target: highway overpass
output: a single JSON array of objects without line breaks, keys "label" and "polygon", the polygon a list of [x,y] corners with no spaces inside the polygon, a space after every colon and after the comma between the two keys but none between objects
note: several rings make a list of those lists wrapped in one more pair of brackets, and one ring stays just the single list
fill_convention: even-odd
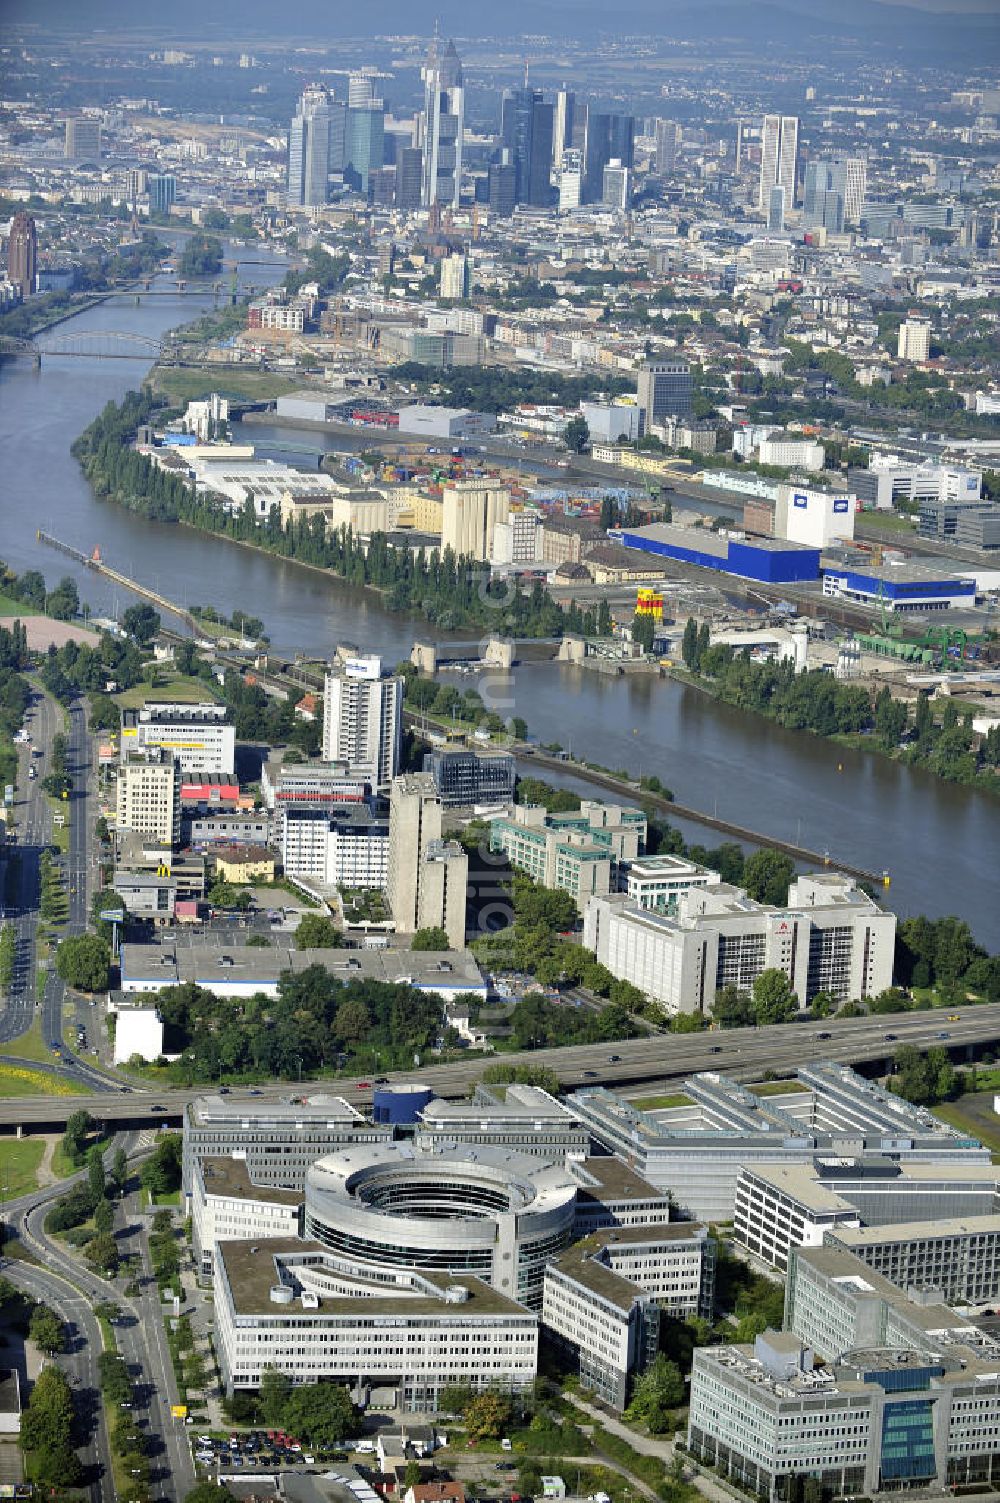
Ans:
[{"label": "highway overpass", "polygon": [[[743,1081],[760,1080],[768,1070],[787,1077],[809,1061],[830,1060],[884,1071],[897,1047],[906,1042],[922,1050],[944,1046],[957,1062],[1000,1040],[1000,1005],[966,1006],[956,1022],[942,1010],[830,1021],[806,1021],[760,1029],[746,1028],[695,1034],[666,1034],[627,1041],[546,1049],[487,1057],[476,1054],[455,1062],[398,1073],[398,1080],[421,1079],[443,1097],[465,1097],[490,1063],[546,1066],[556,1071],[565,1091],[601,1084],[628,1094],[654,1093],[659,1085],[705,1070],[717,1070]],[[82,1108],[119,1130],[179,1124],[187,1102],[218,1087],[205,1085],[188,1089],[167,1089],[61,1097],[23,1097],[0,1103],[0,1133],[61,1132],[69,1115]],[[265,1097],[298,1095],[319,1090],[340,1095],[362,1108],[372,1103],[371,1076],[356,1075],[318,1081],[264,1086],[260,1094]]]}]

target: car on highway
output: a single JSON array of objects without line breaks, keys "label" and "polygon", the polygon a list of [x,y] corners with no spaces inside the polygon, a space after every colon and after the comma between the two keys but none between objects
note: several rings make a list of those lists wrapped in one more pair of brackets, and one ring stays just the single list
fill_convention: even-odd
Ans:
[{"label": "car on highway", "polygon": [[957,1014],[948,1015],[948,1022],[956,1022],[961,1021],[961,1015]]},{"label": "car on highway", "polygon": [[355,1089],[362,1090],[369,1089],[371,1086],[371,1082],[364,1080],[356,1082]]},{"label": "car on highway", "polygon": [[830,1039],[831,1035],[830,1031],[821,1031],[815,1036],[818,1041],[821,1041]]},{"label": "car on highway", "polygon": [[609,1057],[609,1063],[616,1063],[621,1061],[621,1056],[618,1054],[611,1054]]},{"label": "car on highway", "polygon": [[947,1040],[951,1037],[950,1033],[946,1030],[942,1030],[937,1033],[936,1037],[940,1040]]},{"label": "car on highway", "polygon": [[883,1042],[892,1042],[896,1041],[898,1036],[894,1033],[885,1033],[883,1036]]}]

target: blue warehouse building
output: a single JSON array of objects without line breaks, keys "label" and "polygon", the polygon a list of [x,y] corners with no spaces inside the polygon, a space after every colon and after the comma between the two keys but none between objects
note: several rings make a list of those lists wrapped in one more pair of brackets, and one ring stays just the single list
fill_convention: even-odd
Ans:
[{"label": "blue warehouse building", "polygon": [[861,569],[845,565],[826,567],[823,572],[823,592],[825,596],[843,598],[895,612],[939,610],[975,605],[976,580],[956,575],[947,576],[946,570],[912,564],[874,569]]},{"label": "blue warehouse building", "polygon": [[695,529],[666,524],[653,524],[642,528],[623,530],[620,535],[622,543],[626,546],[677,561],[764,583],[786,583],[818,580],[820,575],[820,549],[776,539],[756,538],[752,541],[724,538],[707,529]]}]

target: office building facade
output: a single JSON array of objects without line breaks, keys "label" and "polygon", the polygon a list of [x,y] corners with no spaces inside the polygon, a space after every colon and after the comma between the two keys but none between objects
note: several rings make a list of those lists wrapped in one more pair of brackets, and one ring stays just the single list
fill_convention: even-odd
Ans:
[{"label": "office building facade", "polygon": [[96,119],[84,116],[70,116],[65,123],[65,134],[64,153],[67,160],[96,163],[101,159],[101,131],[100,122]]},{"label": "office building facade", "polygon": [[897,355],[900,360],[923,362],[929,359],[931,326],[930,320],[912,312],[900,325],[898,333],[897,348]]},{"label": "office building facade", "polygon": [[637,386],[637,401],[641,414],[642,431],[647,434],[652,427],[670,416],[687,416],[691,414],[693,401],[693,386],[689,363],[681,359],[646,361],[639,372]]},{"label": "office building facade", "polygon": [[439,38],[435,37],[421,72],[424,88],[421,203],[426,207],[436,204],[458,207],[460,200],[464,138],[464,90],[462,65],[452,40],[442,49]]},{"label": "office building facade", "polygon": [[544,102],[541,92],[526,86],[508,92],[503,98],[501,134],[503,145],[508,150],[515,173],[515,202],[528,205],[547,206],[551,197],[550,183],[553,133],[553,106]]},{"label": "office building facade", "polygon": [[232,777],[235,770],[235,733],[225,706],[210,702],[191,704],[167,701],[148,700],[141,708],[122,711],[121,752],[123,761],[131,750],[162,748],[176,757],[184,777],[202,778],[206,774]]},{"label": "office building facade", "polygon": [[677,150],[680,136],[680,128],[673,120],[657,118],[655,125],[655,170],[658,176],[671,177],[675,171]]},{"label": "office building facade", "polygon": [[465,919],[468,885],[468,855],[459,843],[442,839],[442,804],[430,772],[395,777],[390,796],[387,895],[397,933],[411,934],[422,928],[444,928],[451,948],[463,948],[465,935]]},{"label": "office building facade", "polygon": [[116,807],[116,832],[133,831],[169,848],[179,841],[181,823],[180,770],[175,756],[166,749],[153,747],[125,753],[117,772]]},{"label": "office building facade", "polygon": [[516,777],[516,764],[512,753],[477,751],[470,748],[436,749],[424,755],[423,771],[432,775],[438,798],[445,807],[507,804],[513,802]]},{"label": "office building facade", "polygon": [[150,173],[147,179],[147,189],[150,214],[168,214],[177,197],[177,182],[174,174]]},{"label": "office building facade", "polygon": [[312,87],[303,92],[290,126],[289,139],[287,186],[287,199],[290,207],[312,207],[327,203],[331,153],[330,146],[330,99],[325,87]]},{"label": "office building facade", "polygon": [[796,200],[799,121],[798,117],[767,113],[763,118],[761,130],[761,161],[758,206],[766,214],[769,208],[772,188],[779,185],[784,191],[786,213],[794,207]]}]

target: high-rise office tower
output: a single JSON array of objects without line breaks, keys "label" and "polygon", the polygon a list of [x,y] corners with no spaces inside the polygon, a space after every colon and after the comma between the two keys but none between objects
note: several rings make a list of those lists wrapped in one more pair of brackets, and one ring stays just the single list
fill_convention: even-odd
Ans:
[{"label": "high-rise office tower", "polygon": [[783,233],[785,228],[785,188],[775,184],[770,191],[767,215],[767,229],[771,232]]},{"label": "high-rise office tower", "polygon": [[7,275],[10,282],[19,287],[22,301],[34,293],[37,276],[37,231],[33,217],[20,210],[12,217],[7,252]]},{"label": "high-rise office tower", "polygon": [[557,171],[561,169],[564,152],[573,146],[573,137],[575,110],[575,95],[564,87],[557,92],[554,109],[553,122],[552,155],[553,164]]},{"label": "high-rise office tower", "polygon": [[361,194],[367,195],[371,185],[372,174],[377,172],[383,167],[384,151],[384,112],[382,108],[347,109],[347,117],[344,176],[349,185]]},{"label": "high-rise office tower", "polygon": [[655,171],[660,176],[672,176],[675,170],[677,147],[681,130],[675,122],[667,119],[657,118],[655,129]]},{"label": "high-rise office tower", "polygon": [[575,149],[568,149],[563,152],[558,180],[559,198],[559,209],[561,213],[579,208],[582,200],[582,153]]},{"label": "high-rise office tower", "polygon": [[427,207],[439,203],[457,207],[460,201],[464,124],[464,90],[462,65],[452,40],[442,50],[439,38],[435,35],[421,74],[424,85],[422,203]]},{"label": "high-rise office tower", "polygon": [[409,212],[420,207],[422,199],[422,178],[423,154],[420,148],[400,146],[397,152],[396,171],[395,206],[402,211]]},{"label": "high-rise office tower", "polygon": [[835,208],[820,201],[819,194],[831,194],[839,197],[841,206],[839,229],[847,225],[856,225],[860,222],[861,208],[866,194],[867,164],[864,158],[837,156],[830,158],[819,158],[807,163],[803,197],[804,220],[806,224],[826,224],[827,229],[833,226],[826,221],[837,218]]},{"label": "high-rise office tower", "polygon": [[692,410],[692,379],[688,362],[672,359],[646,362],[639,372],[637,387],[637,402],[640,409],[640,424],[643,434],[647,434],[653,425],[661,422],[665,416],[688,416]]},{"label": "high-rise office tower", "polygon": [[900,360],[925,361],[929,358],[931,325],[929,320],[918,313],[912,311],[901,324],[898,333],[897,355]]},{"label": "high-rise office tower", "polygon": [[328,104],[329,122],[328,173],[340,175],[344,171],[346,155],[347,107],[343,102],[330,99]]},{"label": "high-rise office tower", "polygon": [[348,108],[383,108],[383,101],[378,92],[376,79],[368,68],[349,74],[348,89]]},{"label": "high-rise office tower", "polygon": [[541,91],[525,86],[508,92],[504,97],[502,107],[502,139],[515,170],[515,198],[518,203],[541,206],[548,205],[551,195],[550,189],[553,124],[553,106],[543,102]]},{"label": "high-rise office tower", "polygon": [[398,677],[382,677],[380,659],[376,657],[347,658],[330,666],[325,676],[322,756],[329,762],[347,762],[349,774],[366,778],[376,787],[385,787],[399,770],[401,751],[403,684]]},{"label": "high-rise office tower", "polygon": [[586,127],[583,166],[583,202],[600,202],[603,196],[604,168],[615,158],[631,172],[634,164],[634,117],[617,112],[597,111],[588,105]]},{"label": "high-rise office tower", "polygon": [[147,181],[150,213],[169,213],[170,208],[176,200],[176,177],[172,174],[149,174]]},{"label": "high-rise office tower", "polygon": [[287,198],[290,207],[310,207],[326,204],[328,196],[328,178],[330,167],[330,102],[326,88],[314,87],[303,92],[289,131]]},{"label": "high-rise office tower", "polygon": [[794,208],[796,191],[799,122],[798,117],[768,114],[763,117],[761,136],[761,156],[760,181],[758,205],[766,215],[770,205],[770,191],[776,184],[785,190],[785,212]]},{"label": "high-rise office tower", "polygon": [[[838,178],[832,163],[822,160],[813,160],[806,165],[803,196],[803,224],[809,228],[823,227],[830,233],[841,233],[844,227],[845,217],[844,198],[837,186]],[[775,188],[772,192],[781,191]]]},{"label": "high-rise office tower", "polygon": [[490,165],[488,173],[488,201],[492,214],[503,217],[509,217],[513,212],[516,200],[516,173],[509,150],[503,149],[501,153],[501,160]]},{"label": "high-rise office tower", "polygon": [[65,142],[64,153],[67,160],[97,162],[101,158],[101,138],[100,125],[97,120],[86,117],[68,117],[65,123]]},{"label": "high-rise office tower", "polygon": [[630,204],[630,170],[615,158],[604,167],[602,201],[609,208],[622,211],[627,210]]},{"label": "high-rise office tower", "polygon": [[134,831],[165,845],[174,846],[180,838],[181,804],[181,775],[179,763],[173,754],[164,748],[157,747],[127,752],[117,772],[116,827],[119,832]]}]

